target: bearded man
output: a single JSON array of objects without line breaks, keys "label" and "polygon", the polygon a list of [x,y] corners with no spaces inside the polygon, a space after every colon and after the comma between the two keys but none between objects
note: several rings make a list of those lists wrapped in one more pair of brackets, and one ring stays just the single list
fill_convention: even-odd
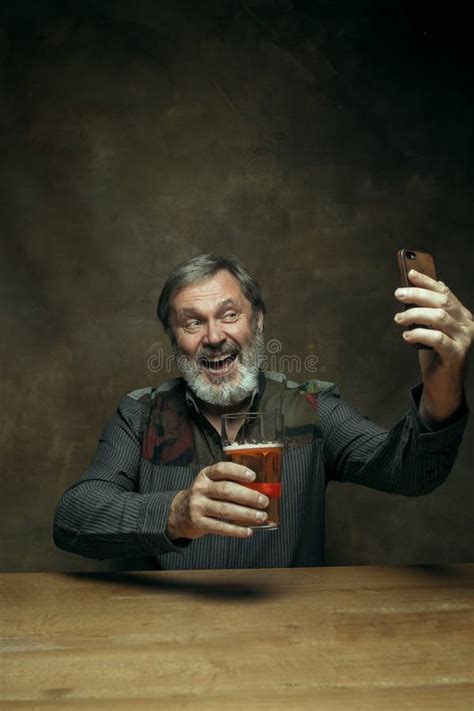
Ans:
[{"label": "bearded man", "polygon": [[[264,351],[263,330],[265,307],[258,283],[237,259],[205,254],[179,265],[168,277],[158,303],[158,316],[171,340],[181,378],[128,393],[119,403],[117,412],[104,429],[93,461],[80,480],[64,494],[55,512],[54,539],[60,548],[94,558],[124,558],[150,556],[159,569],[317,566],[324,562],[324,501],[326,484],[332,480],[358,483],[387,492],[410,496],[426,495],[444,481],[452,467],[469,413],[463,394],[463,368],[473,337],[472,315],[443,284],[417,272],[409,273],[413,287],[396,291],[397,300],[414,306],[394,318],[404,329],[414,323],[432,327],[404,331],[405,341],[430,346],[433,350],[419,353],[423,382],[411,390],[411,405],[407,414],[388,431],[369,421],[341,398],[334,384],[312,379],[301,384],[289,382],[283,374],[266,372],[261,368]],[[222,414],[281,411],[285,418],[287,447],[284,454],[280,529],[257,531],[254,526],[265,522],[268,497],[246,486],[256,475],[244,466],[225,461],[220,433]],[[236,437],[240,423],[229,436]]]}]

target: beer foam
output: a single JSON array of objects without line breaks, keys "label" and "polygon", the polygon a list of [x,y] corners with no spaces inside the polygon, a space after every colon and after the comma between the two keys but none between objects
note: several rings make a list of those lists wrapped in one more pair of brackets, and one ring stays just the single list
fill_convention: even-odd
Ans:
[{"label": "beer foam", "polygon": [[241,450],[269,449],[272,448],[283,448],[283,442],[274,442],[262,443],[247,443],[243,444],[236,442],[231,443],[230,445],[226,445],[223,447],[223,451],[234,450],[236,449]]}]

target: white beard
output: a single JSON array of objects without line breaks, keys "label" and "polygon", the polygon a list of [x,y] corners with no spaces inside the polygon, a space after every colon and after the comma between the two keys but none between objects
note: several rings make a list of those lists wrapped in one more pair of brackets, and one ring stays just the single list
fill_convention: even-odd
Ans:
[{"label": "white beard", "polygon": [[177,366],[188,386],[199,399],[207,404],[225,407],[238,404],[250,397],[258,386],[259,367],[264,355],[265,346],[263,336],[259,329],[255,326],[252,342],[248,345],[243,346],[234,363],[238,373],[234,372],[228,376],[223,375],[218,382],[212,383],[207,380],[199,363],[202,353],[198,354],[192,359],[182,355],[175,345],[174,350]]}]

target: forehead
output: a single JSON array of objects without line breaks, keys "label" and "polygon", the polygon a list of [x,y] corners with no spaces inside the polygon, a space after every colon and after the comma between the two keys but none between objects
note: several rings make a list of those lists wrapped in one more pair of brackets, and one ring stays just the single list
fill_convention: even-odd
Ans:
[{"label": "forehead", "polygon": [[242,306],[250,304],[244,295],[237,279],[229,272],[225,270],[221,270],[212,276],[199,281],[184,287],[174,294],[171,300],[171,305],[176,312],[186,308],[212,309],[222,302],[231,299],[234,303]]}]

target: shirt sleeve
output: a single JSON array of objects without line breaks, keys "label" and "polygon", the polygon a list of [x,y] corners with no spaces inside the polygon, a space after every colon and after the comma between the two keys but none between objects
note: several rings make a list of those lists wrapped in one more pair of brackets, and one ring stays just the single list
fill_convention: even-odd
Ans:
[{"label": "shirt sleeve", "polygon": [[55,544],[62,549],[88,557],[101,559],[151,556],[172,551],[179,551],[191,541],[185,541],[172,543],[165,534],[170,506],[177,491],[142,494],[137,492],[141,453],[139,433],[143,404],[127,395],[120,400],[116,413],[103,429],[93,460],[79,481],[67,490],[60,500],[55,513],[53,531]]},{"label": "shirt sleeve", "polygon": [[319,410],[327,475],[328,480],[357,483],[386,492],[409,496],[420,496],[431,492],[445,480],[453,466],[468,418],[469,411],[465,398],[456,413],[440,428],[432,431],[423,422],[417,412],[422,390],[422,384],[411,389],[411,401],[408,413],[388,430],[373,423],[342,399],[334,385],[319,395]]}]

